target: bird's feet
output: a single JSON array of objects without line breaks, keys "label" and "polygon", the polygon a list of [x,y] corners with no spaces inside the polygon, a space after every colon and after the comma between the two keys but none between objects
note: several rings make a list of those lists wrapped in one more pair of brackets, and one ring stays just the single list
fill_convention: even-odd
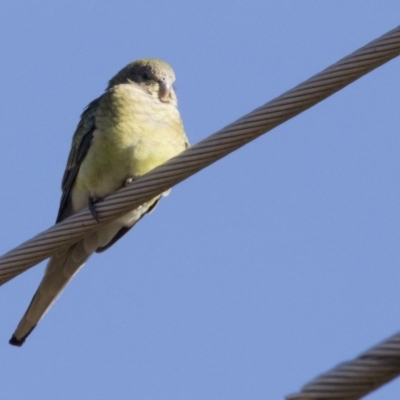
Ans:
[{"label": "bird's feet", "polygon": [[88,207],[91,214],[94,219],[98,222],[100,222],[98,213],[95,207],[95,204],[100,200],[99,198],[90,196],[88,200]]},{"label": "bird's feet", "polygon": [[[95,196],[90,196],[88,199],[88,207],[91,214],[94,219],[98,222],[100,222],[99,220],[99,216],[95,206],[97,202],[101,201],[102,199]],[[131,183],[133,182],[134,178],[130,177],[126,179],[122,187],[126,187],[127,186]]]}]

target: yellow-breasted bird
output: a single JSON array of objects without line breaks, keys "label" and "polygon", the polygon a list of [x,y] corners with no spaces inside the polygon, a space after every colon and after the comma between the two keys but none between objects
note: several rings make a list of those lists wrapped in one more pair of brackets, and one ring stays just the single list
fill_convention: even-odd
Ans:
[{"label": "yellow-breasted bird", "polygon": [[[129,64],[115,75],[110,81],[104,94],[90,103],[84,111],[72,140],[72,145],[62,183],[62,195],[56,223],[88,206],[96,218],[95,203],[110,194],[178,154],[189,147],[177,106],[177,101],[173,86],[175,75],[172,69],[166,62],[155,59],[142,59]],[[109,248],[126,233],[146,214],[153,210],[161,196],[158,196],[86,237],[74,245],[65,247],[50,259],[43,278],[26,312],[9,342],[11,345],[21,346],[40,320],[68,283],[83,265],[93,252],[101,252]]]}]

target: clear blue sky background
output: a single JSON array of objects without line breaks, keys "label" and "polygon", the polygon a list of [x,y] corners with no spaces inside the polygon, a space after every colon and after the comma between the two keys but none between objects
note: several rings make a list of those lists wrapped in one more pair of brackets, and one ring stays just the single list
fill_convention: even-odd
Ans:
[{"label": "clear blue sky background", "polygon": [[[48,399],[279,399],[298,390],[304,383],[338,363],[351,358],[399,330],[400,280],[400,164],[399,59],[373,72],[308,111],[175,187],[159,208],[105,254],[93,256],[20,350],[7,343],[43,275],[44,262],[0,289],[0,357],[1,397],[8,400],[35,398]],[[374,1],[185,1],[34,1],[3,0],[0,7],[1,235],[0,252],[5,252],[55,223],[60,195],[60,184],[72,136],[82,109],[103,91],[109,78],[128,62],[143,56],[166,59],[175,68],[180,108],[189,139],[194,143],[306,79],[399,24],[400,1]],[[399,398],[400,382],[396,381],[368,397],[372,399]]]}]

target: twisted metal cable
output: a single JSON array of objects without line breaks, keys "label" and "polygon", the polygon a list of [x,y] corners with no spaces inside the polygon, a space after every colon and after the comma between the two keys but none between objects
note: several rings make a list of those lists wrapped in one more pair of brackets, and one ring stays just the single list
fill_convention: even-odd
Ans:
[{"label": "twisted metal cable", "polygon": [[306,384],[299,393],[293,394],[286,397],[287,400],[320,400],[325,399],[356,400],[376,389],[396,377],[400,371],[400,333],[398,333],[362,354],[353,360],[342,363],[333,369],[319,376],[312,381]]},{"label": "twisted metal cable", "polygon": [[254,139],[321,101],[357,79],[400,54],[400,26],[339,61],[313,77],[214,134],[162,165],[136,180],[130,185],[107,198],[96,206],[100,222],[95,221],[89,211],[85,209],[43,232],[0,257],[0,285],[6,282],[54,253],[60,246],[75,242],[91,231],[135,208]]}]

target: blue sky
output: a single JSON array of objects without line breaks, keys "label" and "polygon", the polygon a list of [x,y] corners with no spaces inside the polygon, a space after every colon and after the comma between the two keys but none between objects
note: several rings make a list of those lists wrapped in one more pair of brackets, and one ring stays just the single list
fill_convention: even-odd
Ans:
[{"label": "blue sky", "polygon": [[[398,307],[400,299],[399,112],[400,95],[397,58],[318,105],[175,187],[167,199],[108,252],[92,257],[20,350],[7,343],[42,277],[44,262],[0,288],[0,340],[2,396],[10,400],[37,397],[43,399],[248,399],[283,398],[320,373],[356,355],[399,330]],[[66,2],[2,0],[0,16],[0,114],[2,134],[0,184],[2,229],[1,254],[54,224],[60,197],[60,183],[73,133],[82,109],[103,91],[109,78],[131,60],[144,57],[164,58],[176,69],[179,106],[191,144],[195,143],[398,25],[400,4],[396,0],[359,2],[278,1],[250,0],[238,4],[228,1],[72,1]],[[400,383],[395,381],[367,398],[376,399],[398,398]]]}]

